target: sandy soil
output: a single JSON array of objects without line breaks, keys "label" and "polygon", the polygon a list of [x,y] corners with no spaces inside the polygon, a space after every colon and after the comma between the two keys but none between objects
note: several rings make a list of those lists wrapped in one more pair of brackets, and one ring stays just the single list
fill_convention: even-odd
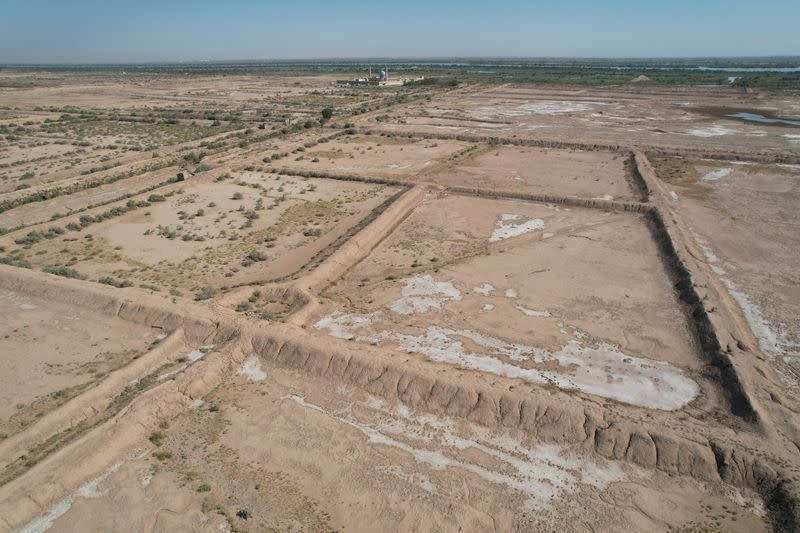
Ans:
[{"label": "sandy soil", "polygon": [[[357,224],[394,191],[389,187],[280,176],[256,172],[242,172],[221,181],[205,179],[173,184],[155,192],[165,197],[163,201],[150,201],[149,205],[74,232],[67,232],[58,238],[34,244],[22,255],[37,265],[67,265],[90,277],[113,276],[166,289],[189,290],[280,278],[295,273],[351,227]],[[132,198],[134,202],[151,200],[152,192]]]},{"label": "sandy soil", "polygon": [[[430,198],[366,259],[328,293],[344,306],[328,306],[317,319],[315,327],[336,337],[383,343],[440,362],[534,382],[550,381],[560,387],[580,390],[638,405],[668,409],[680,408],[698,395],[697,384],[669,365],[698,369],[703,365],[692,345],[691,337],[644,221],[635,216],[508,201],[482,200],[457,197]],[[646,359],[662,361],[670,365],[645,363]],[[662,389],[658,384],[672,379],[676,381]],[[646,385],[640,390],[628,378]]]},{"label": "sandy soil", "polygon": [[797,268],[800,245],[798,239],[800,224],[795,208],[800,200],[800,167],[751,164],[737,164],[696,160],[688,163],[682,176],[671,179],[675,194],[673,201],[692,227],[703,250],[705,258],[717,272],[741,307],[763,351],[778,368],[787,385],[797,391],[800,386],[800,306],[800,281]]},{"label": "sandy soil", "polygon": [[[192,75],[5,71],[0,118],[0,315],[0,531],[172,530],[655,531],[795,531],[800,520],[800,424],[797,413],[797,186],[800,158],[797,128],[736,121],[726,110],[761,110],[794,117],[800,109],[796,96],[715,88],[538,88],[512,85],[367,89],[332,87],[332,76]],[[187,180],[143,191],[182,170]],[[102,186],[92,182],[123,172],[124,179]],[[324,107],[335,109],[332,120],[320,122]],[[52,188],[58,193],[43,202],[37,194]]]},{"label": "sandy soil", "polygon": [[[667,147],[681,149],[696,149],[701,142],[703,149],[745,153],[764,151],[776,154],[799,154],[800,146],[796,141],[797,128],[747,123],[727,117],[707,114],[706,108],[727,108],[763,110],[781,115],[794,116],[797,112],[796,102],[791,96],[720,93],[718,89],[695,89],[691,91],[662,89],[653,94],[595,89],[574,90],[564,89],[535,89],[523,87],[504,86],[481,91],[462,91],[436,99],[409,113],[409,118],[398,114],[403,123],[393,120],[379,124],[386,131],[406,132],[410,131],[488,136],[513,135],[518,137],[556,139],[561,141]],[[442,124],[441,119],[432,117],[448,117],[448,123]],[[415,115],[423,115],[411,121]]]},{"label": "sandy soil", "polygon": [[[380,178],[407,179],[421,173],[433,172],[453,157],[456,153],[469,147],[469,144],[457,141],[433,141],[374,136],[346,136],[325,145],[322,150],[309,150],[302,154],[303,160],[287,160],[280,162],[280,167],[292,170],[308,170],[339,175],[350,175]],[[314,159],[320,160],[315,164]]]},{"label": "sandy soil", "polygon": [[482,153],[431,177],[435,182],[449,186],[464,186],[492,190],[610,200],[639,201],[639,196],[627,178],[622,155],[600,152],[547,150],[510,146],[487,149]]},{"label": "sandy soil", "polygon": [[605,531],[688,529],[765,531],[762,508],[750,494],[719,489],[626,465],[584,459],[580,450],[531,443],[524,434],[490,431],[471,423],[415,412],[353,390],[329,391],[327,385],[270,369],[266,373],[236,376],[199,406],[169,423],[159,446],[135,452],[53,512],[52,527],[59,531],[80,531],[87,527],[202,530],[263,529],[363,530],[392,529],[431,531],[444,530]]},{"label": "sandy soil", "polygon": [[101,314],[16,292],[0,289],[0,313],[4,318],[0,332],[0,433],[8,435],[31,423],[37,417],[81,392],[113,370],[142,355],[152,343],[159,338],[160,332]]}]

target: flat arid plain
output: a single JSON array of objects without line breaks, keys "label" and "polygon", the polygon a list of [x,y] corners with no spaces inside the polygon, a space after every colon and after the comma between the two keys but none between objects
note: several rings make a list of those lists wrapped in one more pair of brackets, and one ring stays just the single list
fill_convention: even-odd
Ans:
[{"label": "flat arid plain", "polygon": [[800,515],[800,94],[730,85],[658,85],[631,74],[629,83],[586,87],[431,79],[402,86],[337,86],[335,73],[5,69],[0,72],[0,518],[0,531],[798,531]]}]

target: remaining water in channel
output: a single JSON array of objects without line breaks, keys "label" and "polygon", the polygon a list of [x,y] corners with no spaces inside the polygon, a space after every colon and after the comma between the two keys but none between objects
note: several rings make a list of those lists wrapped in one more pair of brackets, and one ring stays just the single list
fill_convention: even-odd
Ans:
[{"label": "remaining water in channel", "polygon": [[742,120],[766,124],[780,124],[800,127],[800,120],[794,120],[775,118],[769,118],[759,114],[744,112],[740,112],[732,114],[728,115],[728,116]]}]

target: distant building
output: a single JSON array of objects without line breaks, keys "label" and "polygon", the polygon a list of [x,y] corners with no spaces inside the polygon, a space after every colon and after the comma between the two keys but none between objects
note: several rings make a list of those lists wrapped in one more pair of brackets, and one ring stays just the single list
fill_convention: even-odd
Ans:
[{"label": "distant building", "polygon": [[357,77],[352,79],[336,80],[333,84],[341,86],[400,86],[410,81],[415,81],[423,79],[423,77],[390,79],[388,66],[382,70],[380,70],[377,76],[372,76],[372,70],[370,67],[368,76],[364,78]]}]

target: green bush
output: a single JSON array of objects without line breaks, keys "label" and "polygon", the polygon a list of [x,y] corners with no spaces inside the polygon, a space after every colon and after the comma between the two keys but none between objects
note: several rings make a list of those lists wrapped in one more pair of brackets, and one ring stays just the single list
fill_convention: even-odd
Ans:
[{"label": "green bush", "polygon": [[149,438],[150,442],[157,446],[160,446],[165,437],[166,437],[164,433],[160,431],[156,431],[151,434]]},{"label": "green bush", "polygon": [[199,301],[206,300],[212,298],[216,292],[212,288],[208,287],[204,287],[196,294],[194,300]]},{"label": "green bush", "polygon": [[130,280],[118,280],[112,277],[108,276],[103,276],[98,279],[98,283],[104,284],[120,288],[130,287],[134,285]]},{"label": "green bush", "polygon": [[267,261],[267,255],[260,251],[256,250],[252,250],[246,254],[245,258],[251,261],[256,262]]},{"label": "green bush", "polygon": [[42,269],[42,271],[47,273],[56,275],[68,278],[79,279],[86,279],[86,276],[82,274],[76,270],[72,268],[61,266],[57,267],[53,267],[47,266]]},{"label": "green bush", "polygon": [[30,269],[32,267],[31,263],[24,259],[16,257],[8,256],[0,257],[0,264],[3,264],[11,266]]}]

